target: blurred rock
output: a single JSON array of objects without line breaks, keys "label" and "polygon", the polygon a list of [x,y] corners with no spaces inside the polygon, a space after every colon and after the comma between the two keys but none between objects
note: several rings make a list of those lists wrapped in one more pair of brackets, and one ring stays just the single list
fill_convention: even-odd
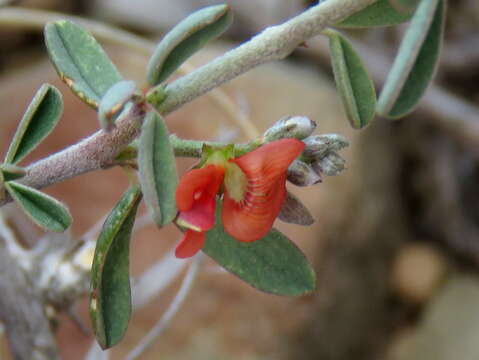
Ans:
[{"label": "blurred rock", "polygon": [[478,359],[479,353],[479,281],[477,277],[461,274],[450,278],[441,291],[428,307],[414,337],[403,350],[397,353],[395,357],[390,357],[389,360],[471,360]]},{"label": "blurred rock", "polygon": [[[186,15],[201,7],[219,3],[212,0],[182,0],[178,1],[158,0],[142,0],[136,1],[134,7],[130,0],[93,0],[92,14],[105,19],[137,28],[145,31],[161,32],[174,26]],[[253,1],[231,0],[225,2],[231,5],[235,18],[230,34],[236,36],[249,36],[258,32],[267,26],[278,23],[293,16],[301,11],[303,2],[299,0],[282,1],[278,0],[261,0]]]},{"label": "blurred rock", "polygon": [[418,243],[414,243],[406,245],[400,249],[393,264],[392,279],[392,285],[395,292],[405,301],[418,304],[422,304],[430,300],[440,285],[443,279],[447,269],[446,259],[437,249],[430,245]]}]

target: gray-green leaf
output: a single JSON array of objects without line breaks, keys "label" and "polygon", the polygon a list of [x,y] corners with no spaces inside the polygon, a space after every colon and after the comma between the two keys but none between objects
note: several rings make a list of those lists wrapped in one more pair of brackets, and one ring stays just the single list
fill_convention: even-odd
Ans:
[{"label": "gray-green leaf", "polygon": [[29,154],[45,137],[47,137],[57,124],[62,113],[63,109],[63,104],[61,94],[54,86],[47,84],[43,84],[37,92],[28,107],[17,129],[13,139],[10,145],[5,158],[6,163],[16,164]]},{"label": "gray-green leaf", "polygon": [[420,3],[402,42],[393,65],[388,75],[378,101],[377,112],[384,116],[392,118],[399,118],[412,111],[419,101],[433,77],[437,66],[444,28],[445,10],[445,0],[428,0]]},{"label": "gray-green leaf", "polygon": [[72,221],[71,215],[66,207],[61,203],[52,197],[30,187],[11,181],[5,183],[5,187],[14,200],[31,220],[39,226],[46,230],[57,232],[65,231],[70,225]]},{"label": "gray-green leaf", "polygon": [[70,21],[64,20],[46,24],[44,33],[47,49],[50,57],[60,77],[72,90],[77,96],[93,108],[97,108],[101,99],[105,94],[113,85],[122,80],[122,77],[107,55],[92,35],[82,27]]},{"label": "gray-green leaf", "polygon": [[114,121],[124,106],[132,97],[137,89],[134,81],[123,80],[112,86],[105,94],[102,98],[99,105],[98,114],[100,125],[103,130],[108,131],[112,130],[114,126]]},{"label": "gray-green leaf", "polygon": [[217,218],[215,227],[206,233],[206,241],[203,251],[223,267],[257,289],[279,295],[296,296],[308,293],[315,289],[315,273],[304,255],[293,242],[276,229],[272,229],[264,238],[253,242],[241,242],[228,235],[221,224],[221,205],[217,203]]},{"label": "gray-green leaf", "polygon": [[399,11],[390,4],[390,0],[378,0],[378,1],[368,6],[362,10],[354,14],[334,26],[345,28],[358,28],[379,27],[396,25],[407,21],[412,17],[412,12],[406,13]]},{"label": "gray-green leaf", "polygon": [[156,223],[160,226],[170,223],[175,217],[177,213],[175,195],[178,179],[174,154],[169,138],[168,130],[162,117],[153,111],[146,115],[140,137],[140,142],[138,148],[138,154],[139,176],[145,202],[153,214]]},{"label": "gray-green leaf", "polygon": [[130,239],[138,206],[141,199],[141,192],[139,186],[133,185],[122,197],[106,219],[96,245],[91,275],[91,292],[89,309],[95,335],[98,342],[103,349],[111,347],[121,340],[126,331],[131,313],[131,298],[129,264],[129,251]]},{"label": "gray-green leaf", "polygon": [[232,16],[228,5],[216,5],[203,8],[190,15],[179,23],[169,32],[165,36],[158,45],[153,54],[149,62],[147,69],[147,79],[150,85],[156,85],[164,81],[192,55],[204,46],[208,42],[220,36],[230,25],[232,21]]},{"label": "gray-green leaf", "polygon": [[339,32],[332,30],[327,30],[325,33],[329,36],[330,42],[330,49],[335,82],[348,118],[353,128],[360,129],[367,125],[373,120],[375,115],[376,97],[374,85],[370,77],[359,56],[355,51],[347,39],[342,36]]},{"label": "gray-green leaf", "polygon": [[10,181],[18,179],[24,177],[26,173],[26,171],[22,168],[18,166],[11,164],[5,163],[0,165],[0,171],[2,175],[4,181]]}]

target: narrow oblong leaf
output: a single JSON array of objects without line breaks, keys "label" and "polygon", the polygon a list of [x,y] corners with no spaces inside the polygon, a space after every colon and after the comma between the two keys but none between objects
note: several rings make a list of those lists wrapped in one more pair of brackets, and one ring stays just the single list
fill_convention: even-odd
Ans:
[{"label": "narrow oblong leaf", "polygon": [[220,36],[230,25],[232,21],[232,17],[230,9],[228,5],[214,5],[199,10],[190,15],[179,23],[169,32],[163,38],[156,48],[149,62],[147,69],[147,79],[150,85],[156,85],[164,81],[192,55],[204,46],[208,42]]},{"label": "narrow oblong leaf", "polygon": [[54,65],[60,77],[71,89],[78,97],[93,108],[97,108],[101,99],[111,87],[123,79],[120,74],[105,52],[92,35],[82,27],[70,21],[64,20],[48,23],[45,28],[44,35],[47,48],[50,58]]},{"label": "narrow oblong leaf", "polygon": [[0,173],[2,173],[2,177],[4,181],[10,181],[18,179],[23,177],[26,175],[26,171],[22,168],[18,166],[11,164],[6,163],[0,165]]},{"label": "narrow oblong leaf", "polygon": [[413,12],[406,13],[402,11],[399,11],[391,5],[390,0],[379,0],[368,6],[362,10],[352,15],[335,25],[336,27],[347,28],[357,28],[380,27],[396,25],[410,20]]},{"label": "narrow oblong leaf", "polygon": [[314,218],[304,204],[294,195],[291,192],[287,191],[286,197],[280,212],[278,218],[284,222],[289,223],[306,226],[312,225],[314,222]]},{"label": "narrow oblong leaf", "polygon": [[342,36],[339,32],[332,30],[327,30],[326,33],[329,38],[330,50],[335,82],[343,104],[348,119],[352,127],[358,129],[362,128],[369,124],[375,117],[376,95],[374,85],[369,75],[360,58],[347,39]]},{"label": "narrow oblong leaf", "polygon": [[142,197],[139,185],[133,185],[122,197],[106,219],[96,245],[91,274],[91,290],[89,310],[95,336],[102,349],[110,348],[121,340],[126,331],[131,313],[131,298],[129,264],[129,251],[130,239],[138,206]]},{"label": "narrow oblong leaf", "polygon": [[132,97],[137,89],[134,81],[123,80],[117,83],[110,88],[101,99],[98,110],[98,114],[100,125],[103,130],[109,131],[113,129],[115,119],[125,105]]},{"label": "narrow oblong leaf", "polygon": [[253,242],[241,242],[228,235],[221,224],[221,205],[217,203],[217,219],[215,227],[206,233],[206,241],[203,251],[220,265],[246,282],[259,290],[279,295],[297,296],[312,292],[315,288],[315,273],[304,255],[293,242],[276,229],[272,229],[264,238]]},{"label": "narrow oblong leaf", "polygon": [[153,111],[146,115],[142,128],[138,150],[139,178],[144,196],[145,202],[153,214],[155,222],[160,226],[170,223],[176,216],[177,212],[175,195],[178,179],[174,154],[169,138],[168,130],[162,117],[157,113]]},{"label": "narrow oblong leaf", "polygon": [[5,163],[15,164],[19,162],[31,152],[43,140],[47,137],[56,126],[63,111],[63,103],[61,94],[55,87],[49,84],[43,84],[37,92],[28,107],[18,127],[5,157]]},{"label": "narrow oblong leaf", "polygon": [[419,101],[431,81],[436,70],[443,36],[445,13],[445,0],[439,0],[421,1],[402,42],[392,67],[387,77],[379,98],[376,111],[381,115],[392,118],[399,118],[412,111]]},{"label": "narrow oblong leaf", "polygon": [[67,208],[61,203],[52,197],[35,189],[19,183],[11,181],[5,183],[5,188],[14,200],[31,220],[39,226],[46,230],[57,232],[64,232],[71,224],[72,218]]}]

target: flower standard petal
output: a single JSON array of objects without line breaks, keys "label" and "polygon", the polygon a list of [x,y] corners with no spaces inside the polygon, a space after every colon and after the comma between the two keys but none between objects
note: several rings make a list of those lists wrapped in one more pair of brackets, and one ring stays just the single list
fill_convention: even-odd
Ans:
[{"label": "flower standard petal", "polygon": [[304,148],[304,143],[295,139],[282,139],[265,145],[247,154],[235,159],[229,160],[241,168],[247,179],[243,200],[230,196],[232,189],[226,188],[223,205],[222,220],[226,231],[237,240],[244,241],[255,241],[266,235],[270,229],[282,206],[286,193],[285,185],[288,167],[294,159],[300,155]]},{"label": "flower standard petal", "polygon": [[175,256],[178,258],[186,258],[190,257],[194,255],[203,248],[205,241],[205,232],[199,232],[191,230],[187,230],[184,235],[183,238],[177,246],[175,250]]}]

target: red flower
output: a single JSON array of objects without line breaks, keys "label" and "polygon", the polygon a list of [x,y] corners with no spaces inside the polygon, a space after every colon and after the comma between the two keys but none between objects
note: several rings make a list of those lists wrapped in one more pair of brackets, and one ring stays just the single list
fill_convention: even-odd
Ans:
[{"label": "red flower", "polygon": [[227,159],[219,150],[216,156],[211,156],[206,162],[204,167],[190,171],[181,178],[176,193],[176,199],[179,212],[177,223],[188,229],[176,249],[176,257],[183,258],[192,256],[203,247],[205,239],[205,232],[213,227],[215,222],[215,213],[216,197],[220,190],[222,184],[224,184],[224,196],[222,214],[222,222],[226,232],[239,241],[251,242],[263,237],[268,233],[280,211],[286,195],[286,183],[287,170],[292,161],[301,154],[304,148],[304,142],[294,139],[282,139],[265,145],[240,157]]}]

